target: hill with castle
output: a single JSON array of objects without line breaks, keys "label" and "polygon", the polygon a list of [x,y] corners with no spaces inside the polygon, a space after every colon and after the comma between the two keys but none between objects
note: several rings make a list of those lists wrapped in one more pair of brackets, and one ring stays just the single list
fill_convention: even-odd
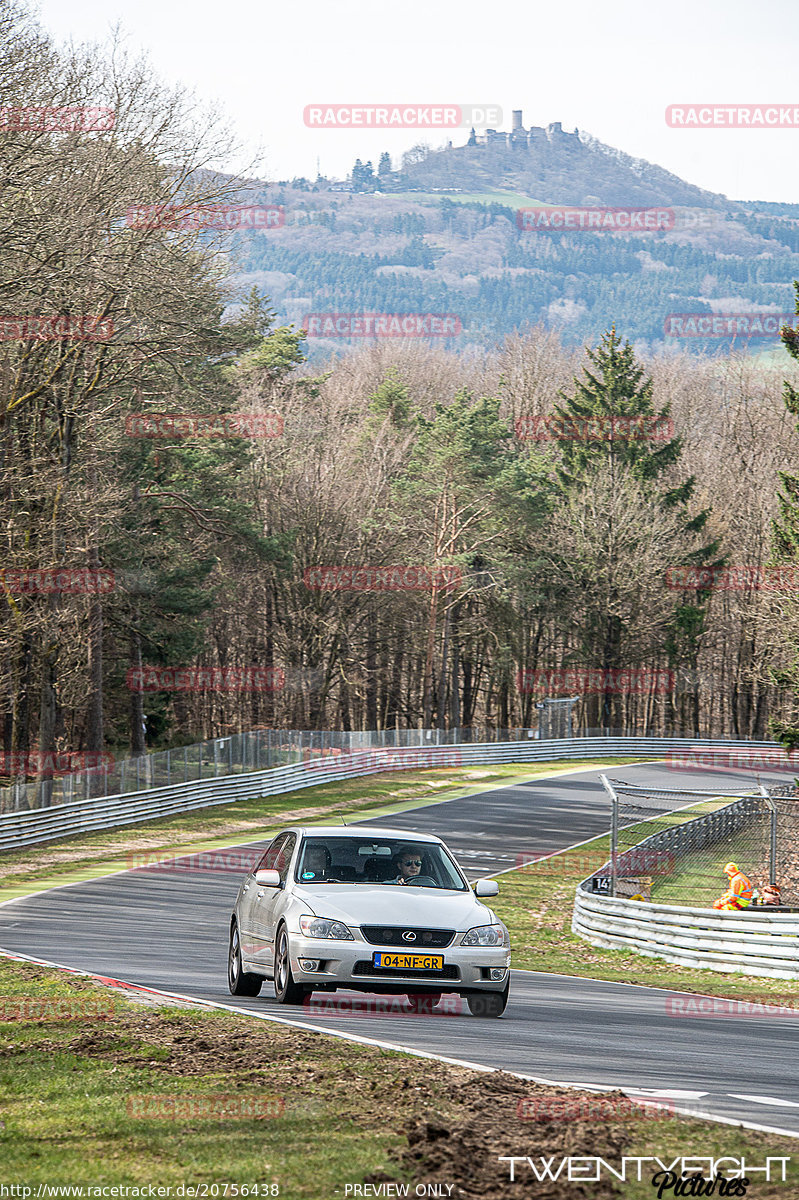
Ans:
[{"label": "hill with castle", "polygon": [[[464,132],[464,144],[413,148],[396,164],[384,153],[377,166],[357,160],[347,180],[301,179],[258,185],[264,201],[284,208],[284,224],[238,241],[239,282],[268,296],[280,322],[302,327],[309,313],[445,313],[457,315],[460,333],[445,344],[456,352],[488,348],[512,333],[540,324],[555,329],[567,344],[594,343],[612,323],[640,349],[657,351],[667,346],[711,353],[728,350],[733,342],[718,337],[669,342],[669,313],[794,312],[793,279],[799,279],[799,205],[735,201],[702,189],[657,166],[606,145],[582,130],[566,131],[559,122],[525,129],[522,110],[515,110],[510,131]],[[543,205],[630,208],[665,206],[673,216],[666,228],[634,231],[526,229],[519,210]],[[305,344],[313,359],[363,344],[359,339],[310,337]],[[774,348],[769,341],[737,339],[736,348],[758,353]]]}]

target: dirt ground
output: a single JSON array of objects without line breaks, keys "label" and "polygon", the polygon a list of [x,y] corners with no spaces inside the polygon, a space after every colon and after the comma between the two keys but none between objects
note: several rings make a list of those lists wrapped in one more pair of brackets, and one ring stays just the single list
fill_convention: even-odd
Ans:
[{"label": "dirt ground", "polygon": [[[529,1185],[510,1184],[507,1165],[496,1161],[502,1155],[568,1156],[587,1155],[617,1160],[632,1137],[629,1126],[614,1121],[532,1120],[520,1118],[520,1101],[563,1099],[573,1103],[579,1093],[532,1084],[503,1073],[482,1074],[430,1060],[419,1060],[365,1046],[348,1046],[352,1059],[345,1074],[341,1069],[342,1043],[274,1024],[263,1028],[249,1022],[246,1037],[222,1021],[204,1021],[200,1029],[190,1013],[163,1014],[163,1010],[121,1015],[106,1024],[62,1042],[36,1040],[36,1050],[65,1050],[80,1056],[143,1067],[152,1072],[181,1077],[213,1077],[214,1086],[227,1093],[261,1091],[303,1101],[318,1100],[343,1121],[355,1121],[362,1129],[389,1129],[402,1133],[408,1144],[398,1153],[396,1174],[378,1171],[364,1181],[376,1183],[410,1177],[413,1183],[453,1183],[452,1197],[515,1198],[528,1191]],[[607,1200],[616,1194],[609,1183],[556,1182],[535,1184],[535,1195],[542,1200]],[[354,1089],[351,1081],[356,1070],[361,1083]],[[604,1099],[621,1099],[622,1093],[610,1093]],[[10,1049],[0,1045],[0,1061]]]}]

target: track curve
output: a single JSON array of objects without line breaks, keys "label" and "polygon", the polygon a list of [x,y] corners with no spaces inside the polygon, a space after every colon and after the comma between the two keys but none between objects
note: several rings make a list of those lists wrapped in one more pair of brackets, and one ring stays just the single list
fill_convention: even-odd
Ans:
[{"label": "track curve", "polygon": [[[295,1017],[304,1025],[540,1078],[661,1096],[685,1110],[799,1134],[799,1016],[751,1019],[668,1016],[665,990],[514,970],[510,1003],[502,1020],[487,1022],[465,1016],[347,1015],[336,1002],[345,994],[316,995],[312,1007],[291,1012],[274,1001],[270,984],[256,1000],[234,999],[227,993],[225,969],[229,915],[241,875],[164,868],[127,872],[92,882],[69,885],[0,905],[0,945],[7,951],[264,1016]],[[541,778],[403,813],[396,823],[411,830],[435,832],[447,841],[471,878],[513,868],[519,853],[551,853],[608,830],[608,806],[596,771],[583,770],[547,779]],[[680,788],[750,787],[751,774],[680,772]],[[661,764],[615,768],[612,773],[634,782],[674,787],[676,775]],[[363,824],[388,824],[384,817]]]}]

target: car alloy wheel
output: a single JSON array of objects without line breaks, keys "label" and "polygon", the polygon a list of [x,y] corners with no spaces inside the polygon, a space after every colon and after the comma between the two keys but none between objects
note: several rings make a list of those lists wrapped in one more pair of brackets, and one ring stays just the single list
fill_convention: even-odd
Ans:
[{"label": "car alloy wheel", "polygon": [[291,967],[289,941],[285,925],[281,925],[278,931],[276,943],[274,977],[275,995],[278,1002],[284,1004],[301,1004],[305,994],[305,989],[294,981]]}]

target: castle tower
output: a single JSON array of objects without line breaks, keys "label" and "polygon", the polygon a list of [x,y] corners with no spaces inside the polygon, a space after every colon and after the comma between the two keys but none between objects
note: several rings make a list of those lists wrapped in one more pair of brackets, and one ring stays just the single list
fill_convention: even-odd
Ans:
[{"label": "castle tower", "polygon": [[523,132],[523,110],[512,110],[512,133],[519,133]]}]

